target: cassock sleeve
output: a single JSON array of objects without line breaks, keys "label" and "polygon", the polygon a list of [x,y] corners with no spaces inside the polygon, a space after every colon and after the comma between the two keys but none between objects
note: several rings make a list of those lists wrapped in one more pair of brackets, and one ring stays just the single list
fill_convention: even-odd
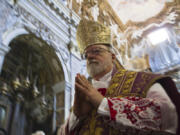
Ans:
[{"label": "cassock sleeve", "polygon": [[104,98],[100,105],[98,109],[98,113],[101,115],[108,116],[110,117],[110,124],[113,125],[112,122],[117,128],[117,125],[121,126],[133,127],[139,129],[146,129],[159,130],[166,131],[171,133],[175,133],[176,132],[177,124],[177,114],[176,109],[174,105],[169,98],[166,93],[162,86],[158,83],[154,83],[156,84],[152,85],[147,94],[146,98],[136,97],[126,97],[120,98],[116,97],[110,98]]}]

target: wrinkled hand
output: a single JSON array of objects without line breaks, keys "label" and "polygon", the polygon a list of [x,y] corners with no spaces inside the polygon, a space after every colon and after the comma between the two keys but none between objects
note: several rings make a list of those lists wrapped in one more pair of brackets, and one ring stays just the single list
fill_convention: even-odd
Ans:
[{"label": "wrinkled hand", "polygon": [[104,97],[93,87],[85,77],[85,76],[78,74],[77,74],[76,78],[75,87],[76,87],[78,92],[80,92],[86,96],[88,101],[96,108],[98,108],[98,107],[103,99]]},{"label": "wrinkled hand", "polygon": [[[75,85],[75,97],[74,101],[73,110],[74,114],[78,117],[84,116],[88,114],[91,110],[93,106],[92,105],[88,100],[87,102],[87,98]],[[75,83],[77,80],[76,78],[76,80]]]}]

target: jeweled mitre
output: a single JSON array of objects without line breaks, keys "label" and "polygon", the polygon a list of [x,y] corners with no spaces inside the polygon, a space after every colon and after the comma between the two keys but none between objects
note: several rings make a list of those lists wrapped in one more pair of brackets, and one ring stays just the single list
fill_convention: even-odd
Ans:
[{"label": "jeweled mitre", "polygon": [[86,48],[87,47],[91,45],[105,44],[109,44],[110,46],[111,42],[111,32],[110,28],[98,22],[88,20],[84,19],[82,19],[79,24],[77,30],[77,32],[76,37],[78,46],[81,54],[83,53]]}]

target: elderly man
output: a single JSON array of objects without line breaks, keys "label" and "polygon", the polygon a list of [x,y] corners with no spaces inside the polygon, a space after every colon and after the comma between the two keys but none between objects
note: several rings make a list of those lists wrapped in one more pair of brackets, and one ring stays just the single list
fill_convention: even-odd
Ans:
[{"label": "elderly man", "polygon": [[91,82],[82,75],[78,73],[75,79],[75,97],[73,109],[69,117],[69,118],[59,131],[59,134],[72,135],[129,135],[147,134],[151,135],[160,133],[165,134],[175,134],[178,126],[178,119],[175,105],[171,100],[167,94],[173,95],[172,92],[178,93],[174,84],[170,78],[165,76],[149,73],[128,71],[122,68],[122,66],[118,63],[111,44],[111,34],[109,28],[97,22],[86,20],[81,20],[77,30],[77,39],[80,51],[83,57],[87,62],[87,71],[92,79]]}]

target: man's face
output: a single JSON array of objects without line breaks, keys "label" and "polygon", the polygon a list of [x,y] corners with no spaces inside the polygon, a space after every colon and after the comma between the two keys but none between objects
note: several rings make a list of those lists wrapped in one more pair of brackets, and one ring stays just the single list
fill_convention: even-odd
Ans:
[{"label": "man's face", "polygon": [[108,47],[104,45],[92,45],[87,48],[86,47],[85,53],[86,54],[84,54],[87,61],[87,70],[90,76],[93,77],[99,74],[102,74],[103,75],[107,73],[112,69],[113,65],[113,54],[111,53],[110,52]]}]

